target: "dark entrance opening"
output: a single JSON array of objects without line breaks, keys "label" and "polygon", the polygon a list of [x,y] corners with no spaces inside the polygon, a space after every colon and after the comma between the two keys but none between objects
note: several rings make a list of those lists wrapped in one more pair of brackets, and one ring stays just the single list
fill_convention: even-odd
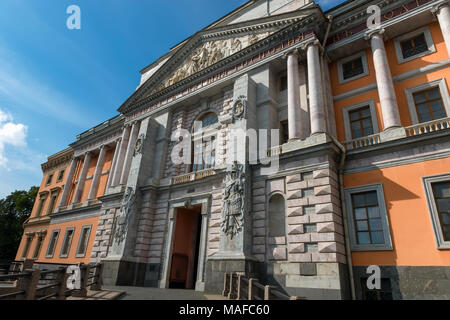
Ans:
[{"label": "dark entrance opening", "polygon": [[171,261],[171,266],[169,280],[169,288],[194,289],[196,280],[198,266],[199,248],[201,229],[201,205],[195,206],[190,209],[182,208],[177,208],[177,213]]}]

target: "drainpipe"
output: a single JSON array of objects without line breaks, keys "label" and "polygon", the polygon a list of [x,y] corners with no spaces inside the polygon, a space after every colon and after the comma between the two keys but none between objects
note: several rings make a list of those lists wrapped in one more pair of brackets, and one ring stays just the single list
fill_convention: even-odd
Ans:
[{"label": "drainpipe", "polygon": [[341,156],[339,166],[339,184],[341,203],[341,209],[344,228],[344,233],[346,254],[349,276],[351,295],[352,300],[356,300],[355,287],[354,279],[353,274],[353,268],[351,251],[350,244],[348,223],[347,217],[345,197],[344,188],[344,170],[346,155],[346,151],[342,144],[337,141],[334,137],[330,136],[331,138],[341,151]]},{"label": "drainpipe", "polygon": [[322,52],[321,54],[322,56],[323,57],[325,53],[325,49],[326,43],[328,38],[332,23],[333,19],[333,17],[332,15],[328,15],[327,17],[328,21],[328,24],[326,32],[323,43],[321,46]]}]

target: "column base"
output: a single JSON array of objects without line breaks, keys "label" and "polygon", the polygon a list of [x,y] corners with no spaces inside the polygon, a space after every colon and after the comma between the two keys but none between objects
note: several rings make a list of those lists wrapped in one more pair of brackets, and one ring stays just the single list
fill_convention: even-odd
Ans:
[{"label": "column base", "polygon": [[101,260],[102,264],[104,265],[103,274],[103,282],[105,285],[118,286],[130,286],[153,287],[158,287],[159,279],[160,264],[150,264],[119,260]]}]

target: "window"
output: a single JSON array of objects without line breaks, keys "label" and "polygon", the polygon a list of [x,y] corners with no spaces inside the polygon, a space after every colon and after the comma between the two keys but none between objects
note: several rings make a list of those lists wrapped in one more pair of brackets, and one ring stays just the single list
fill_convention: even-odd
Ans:
[{"label": "window", "polygon": [[22,253],[22,258],[25,259],[27,258],[29,250],[31,246],[32,241],[34,236],[34,233],[30,233],[32,234],[27,234],[26,239],[26,241],[24,249]]},{"label": "window", "polygon": [[60,257],[67,257],[69,253],[72,240],[74,232],[74,228],[68,228],[66,231],[60,254]]},{"label": "window", "polygon": [[53,213],[57,199],[58,195],[58,193],[53,193],[51,197],[51,198],[47,212],[47,214],[49,214]]},{"label": "window", "polygon": [[351,244],[352,250],[358,251],[379,250],[391,250],[392,248],[386,210],[382,186],[380,185],[367,186],[345,189],[345,197],[348,215]]},{"label": "window", "polygon": [[436,240],[439,249],[450,249],[450,174],[424,178],[424,183],[430,212]]},{"label": "window", "polygon": [[91,228],[90,224],[89,226],[85,226],[83,227],[81,232],[80,237],[78,244],[76,255],[76,257],[84,257],[86,253],[87,248],[90,234]]},{"label": "window", "polygon": [[348,57],[342,59],[338,61],[338,74],[340,84],[352,81],[365,76],[369,74],[368,69],[366,56],[365,51],[363,51]]},{"label": "window", "polygon": [[434,45],[429,29],[426,27],[411,32],[407,34],[401,36],[395,39],[394,42],[398,63],[402,63],[416,59],[432,53],[436,51]]},{"label": "window", "polygon": [[50,174],[47,179],[46,184],[47,185],[48,185],[52,182],[53,176],[53,174]]},{"label": "window", "polygon": [[52,233],[47,250],[46,254],[46,258],[52,258],[54,254],[60,231],[61,230],[54,230]]},{"label": "window", "polygon": [[405,90],[406,97],[408,102],[408,106],[410,113],[412,123],[415,124],[431,121],[447,117],[450,115],[450,98],[445,78],[442,78],[413,87]]},{"label": "window", "polygon": [[218,122],[218,117],[213,113],[211,112],[204,115],[197,121],[201,123],[201,125],[194,128],[193,145],[193,154],[192,161],[191,172],[194,172],[211,168],[215,166],[216,146],[216,137],[217,131],[215,130],[215,126]]},{"label": "window", "polygon": [[355,139],[374,134],[373,133],[373,128],[371,114],[369,106],[365,106],[351,111],[349,111],[350,126],[352,135],[352,139]]},{"label": "window", "polygon": [[64,176],[65,170],[64,169],[60,171],[58,177],[57,181],[61,181],[62,180]]},{"label": "window", "polygon": [[343,108],[343,114],[345,131],[347,140],[351,140],[378,133],[379,132],[374,102],[373,100],[369,100],[361,103]]},{"label": "window", "polygon": [[428,47],[425,39],[425,35],[422,33],[419,35],[409,39],[400,42],[400,44],[402,51],[403,59],[407,59],[408,58],[419,54],[428,50]]},{"label": "window", "polygon": [[282,76],[280,79],[279,91],[282,92],[286,90],[287,90],[287,76]]},{"label": "window", "polygon": [[361,56],[360,58],[359,56],[358,58],[342,64],[343,76],[344,80],[346,80],[354,77],[358,75],[363,73],[364,71],[363,65]]},{"label": "window", "polygon": [[42,244],[45,236],[45,233],[39,233],[37,240],[36,246],[35,249],[33,256],[33,259],[38,259],[40,251],[41,251]]},{"label": "window", "polygon": [[283,144],[288,142],[289,140],[289,133],[288,120],[285,120],[280,122],[280,144]]},{"label": "window", "polygon": [[38,207],[36,211],[36,217],[39,217],[41,215],[45,204],[46,198],[45,196],[41,196],[40,200],[39,201]]},{"label": "window", "polygon": [[445,118],[446,116],[442,99],[440,94],[439,87],[435,87],[433,88],[427,89],[413,94],[416,110],[419,122],[426,122],[438,119]]},{"label": "window", "polygon": [[280,194],[274,194],[269,201],[269,237],[283,237],[286,235],[285,216],[285,201],[284,197]]}]

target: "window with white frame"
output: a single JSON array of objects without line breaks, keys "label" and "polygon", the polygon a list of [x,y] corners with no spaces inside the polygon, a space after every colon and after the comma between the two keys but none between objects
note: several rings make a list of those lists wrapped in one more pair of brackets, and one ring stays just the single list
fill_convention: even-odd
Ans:
[{"label": "window with white frame", "polygon": [[64,258],[69,256],[70,249],[74,233],[74,228],[67,228],[61,249],[60,253],[60,257]]},{"label": "window with white frame", "polygon": [[392,246],[388,220],[382,185],[380,184],[345,189],[345,197],[347,214],[351,244],[351,249],[355,251],[388,250],[392,250]]},{"label": "window with white frame", "polygon": [[196,125],[193,131],[192,163],[191,172],[201,171],[215,166],[216,148],[216,144],[218,120],[217,115],[213,112],[208,112],[201,117],[196,121]]},{"label": "window with white frame", "polygon": [[343,112],[344,124],[346,136],[346,140],[351,140],[378,133],[379,132],[374,101],[370,100],[365,102],[359,103],[355,105],[349,106],[343,108]]},{"label": "window with white frame", "polygon": [[338,75],[340,83],[344,83],[358,79],[369,74],[366,55],[364,50],[358,53],[348,57],[342,59],[338,61]]},{"label": "window with white frame", "polygon": [[87,225],[89,226],[83,226],[83,228],[82,228],[79,240],[76,255],[76,257],[83,257],[85,256],[88,245],[89,238],[91,230],[91,225]]},{"label": "window with white frame", "polygon": [[430,212],[438,249],[450,249],[450,173],[441,175],[423,178],[429,210]]},{"label": "window with white frame", "polygon": [[424,28],[421,28],[396,38],[394,42],[397,58],[399,64],[419,58],[432,53],[436,51],[428,26]]},{"label": "window with white frame", "polygon": [[450,116],[450,98],[445,78],[442,78],[419,85],[405,90],[407,101],[412,123],[415,124],[431,121],[443,118]]},{"label": "window with white frame", "polygon": [[53,230],[52,234],[51,235],[49,243],[46,254],[46,258],[52,258],[54,254],[60,231],[58,228],[57,230]]}]

